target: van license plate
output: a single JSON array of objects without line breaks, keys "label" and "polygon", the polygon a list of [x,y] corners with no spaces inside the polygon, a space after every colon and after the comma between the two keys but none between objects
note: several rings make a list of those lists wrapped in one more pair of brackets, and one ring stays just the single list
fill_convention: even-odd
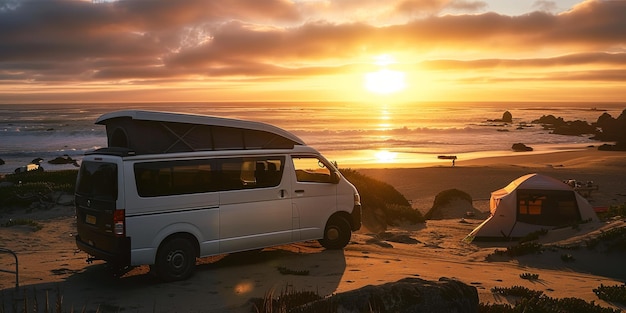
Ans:
[{"label": "van license plate", "polygon": [[92,215],[86,215],[85,222],[89,224],[95,225],[96,223],[96,217]]}]

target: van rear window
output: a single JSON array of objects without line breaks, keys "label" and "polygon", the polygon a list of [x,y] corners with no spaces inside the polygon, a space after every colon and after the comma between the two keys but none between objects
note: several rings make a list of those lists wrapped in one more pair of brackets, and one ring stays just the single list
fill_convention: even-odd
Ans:
[{"label": "van rear window", "polygon": [[88,161],[84,161],[81,166],[77,180],[76,193],[80,195],[95,199],[111,201],[117,200],[117,192],[118,188],[117,181],[117,165],[113,163]]}]

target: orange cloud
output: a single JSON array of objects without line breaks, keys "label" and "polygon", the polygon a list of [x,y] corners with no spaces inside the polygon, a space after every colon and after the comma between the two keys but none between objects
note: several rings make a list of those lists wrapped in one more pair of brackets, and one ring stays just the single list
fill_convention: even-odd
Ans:
[{"label": "orange cloud", "polygon": [[[229,91],[228,84],[240,89],[242,82],[270,83],[303,81],[371,70],[365,62],[373,56],[386,53],[401,55],[399,66],[407,70],[433,74],[433,82],[444,81],[461,85],[471,81],[516,81],[522,83],[537,80],[603,81],[612,82],[621,80],[625,70],[626,1],[584,1],[560,14],[549,13],[553,2],[541,1],[536,4],[542,11],[513,16],[484,11],[488,6],[486,1],[404,0],[385,2],[370,0],[327,1],[247,0],[226,1],[184,0],[121,1],[98,4],[82,1],[49,0],[45,1],[21,1],[12,6],[0,4],[0,95],[0,101],[11,101],[17,90],[39,90],[47,92],[64,84],[120,91],[122,87],[175,89],[186,83],[210,85]],[[443,15],[445,9],[469,12],[465,14]],[[447,78],[438,76],[442,70],[446,72]]]}]

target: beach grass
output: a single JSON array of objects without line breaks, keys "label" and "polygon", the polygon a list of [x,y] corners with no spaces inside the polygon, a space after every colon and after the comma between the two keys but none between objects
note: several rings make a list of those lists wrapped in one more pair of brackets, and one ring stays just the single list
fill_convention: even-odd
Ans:
[{"label": "beach grass", "polygon": [[61,171],[34,171],[16,174],[10,174],[3,176],[0,180],[2,187],[0,187],[0,213],[17,208],[21,208],[28,207],[34,203],[48,203],[52,205],[55,203],[55,194],[62,193],[73,193],[78,170],[63,170]]}]

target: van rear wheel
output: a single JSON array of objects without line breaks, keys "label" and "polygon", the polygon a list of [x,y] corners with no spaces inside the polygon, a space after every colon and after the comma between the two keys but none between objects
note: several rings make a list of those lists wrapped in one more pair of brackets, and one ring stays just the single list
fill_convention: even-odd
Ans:
[{"label": "van rear wheel", "polygon": [[331,250],[339,249],[343,249],[349,242],[351,238],[351,228],[349,222],[345,219],[341,217],[332,217],[327,223],[324,231],[324,235],[323,239],[319,240],[320,244],[325,248]]},{"label": "van rear wheel", "polygon": [[155,264],[157,276],[164,281],[174,281],[187,279],[193,272],[195,268],[196,258],[194,247],[190,241],[181,237],[176,237],[167,241],[159,248]]}]

